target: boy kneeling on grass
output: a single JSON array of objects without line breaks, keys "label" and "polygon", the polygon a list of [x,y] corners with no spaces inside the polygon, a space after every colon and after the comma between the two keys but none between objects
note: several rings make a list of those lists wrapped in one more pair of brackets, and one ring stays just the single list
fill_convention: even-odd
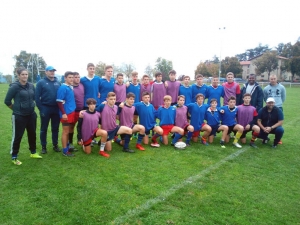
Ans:
[{"label": "boy kneeling on grass", "polygon": [[88,107],[89,108],[81,113],[82,117],[83,118],[79,118],[78,122],[77,131],[78,144],[83,146],[83,149],[86,154],[90,154],[91,152],[91,144],[94,138],[101,136],[101,141],[99,154],[103,156],[104,157],[109,157],[110,155],[105,152],[104,151],[107,139],[107,131],[100,129],[98,125],[99,125],[101,120],[101,116],[99,112],[95,111],[97,101],[93,98],[89,98],[85,101]]},{"label": "boy kneeling on grass", "polygon": [[[135,101],[135,95],[130,92],[126,95],[126,99],[125,103],[121,103],[119,106],[118,111],[118,115],[120,123],[121,126],[125,126],[131,128],[133,133],[137,133],[138,131],[136,147],[139,150],[144,151],[145,149],[141,144],[142,141],[145,136],[145,127],[142,125],[138,124],[134,124],[134,118],[135,106],[133,106],[133,105]],[[121,135],[121,140],[116,137],[114,138],[115,142],[121,145],[125,145],[124,144],[125,135]]]},{"label": "boy kneeling on grass", "polygon": [[221,132],[222,130],[222,136],[220,142],[221,148],[226,148],[224,144],[228,131],[228,126],[219,124],[221,120],[220,117],[220,113],[218,108],[217,107],[218,103],[216,98],[215,100],[214,98],[210,100],[210,106],[207,110],[205,114],[205,120],[206,120],[208,125],[212,128],[210,135],[209,133],[208,141],[209,143],[213,143],[214,137],[215,136],[217,132]]},{"label": "boy kneeling on grass", "polygon": [[220,113],[221,111],[222,115],[222,119],[221,117],[222,123],[222,125],[224,125],[228,126],[228,134],[225,140],[227,144],[228,141],[229,143],[230,136],[229,136],[231,132],[236,132],[236,133],[234,137],[233,145],[237,147],[238,148],[242,148],[242,147],[238,142],[239,139],[243,133],[244,129],[241,125],[237,123],[236,118],[238,112],[238,108],[236,106],[236,99],[233,95],[232,97],[230,97],[228,101],[228,105],[221,107]]},{"label": "boy kneeling on grass", "polygon": [[162,137],[162,141],[164,145],[168,145],[168,135],[170,132],[175,133],[175,136],[171,144],[172,146],[182,137],[184,133],[183,129],[177,126],[174,126],[175,122],[176,114],[176,107],[171,106],[172,101],[172,97],[170,95],[166,95],[163,99],[164,101],[164,105],[159,107],[158,112],[158,119],[160,120],[160,124],[159,124],[163,131]]},{"label": "boy kneeling on grass", "polygon": [[116,100],[116,94],[113,92],[109,92],[107,95],[107,101],[106,99],[107,104],[101,104],[98,108],[97,106],[97,111],[101,113],[101,128],[107,131],[108,136],[107,141],[105,148],[106,150],[111,151],[112,147],[111,140],[113,140],[115,136],[122,134],[124,134],[124,139],[123,152],[132,153],[135,151],[129,148],[129,144],[132,133],[132,129],[126,126],[121,126],[117,125],[116,120],[117,118],[118,108],[115,104]]},{"label": "boy kneeling on grass", "polygon": [[260,129],[258,125],[255,125],[257,118],[258,114],[255,107],[250,105],[251,97],[250,93],[245,93],[243,97],[243,104],[238,106],[237,120],[238,124],[242,125],[244,127],[244,131],[241,137],[240,138],[242,143],[245,144],[246,142],[246,134],[251,131],[252,131],[252,137],[249,145],[254,148],[258,148],[257,147],[254,143],[258,136],[260,132]]}]

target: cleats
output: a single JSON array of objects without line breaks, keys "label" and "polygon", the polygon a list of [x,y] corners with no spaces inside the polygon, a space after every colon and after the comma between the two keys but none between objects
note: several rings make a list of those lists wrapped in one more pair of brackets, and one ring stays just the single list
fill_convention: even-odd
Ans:
[{"label": "cleats", "polygon": [[108,158],[111,156],[109,154],[104,151],[99,151],[99,155],[103,156],[104,157]]},{"label": "cleats", "polygon": [[203,140],[202,138],[201,142],[203,145],[208,146],[209,145],[206,140]]},{"label": "cleats", "polygon": [[45,148],[43,145],[41,152],[41,154],[46,154],[47,152],[46,146]]},{"label": "cleats", "polygon": [[222,139],[220,142],[221,148],[225,149],[227,147],[224,145],[224,141]]},{"label": "cleats", "polygon": [[150,143],[151,147],[156,147],[157,148],[161,146],[155,141],[156,142],[152,142],[151,145]]},{"label": "cleats", "polygon": [[70,157],[74,157],[75,155],[68,151],[64,153],[63,154],[62,152],[63,156]]},{"label": "cleats", "polygon": [[128,149],[123,149],[123,152],[132,153],[136,152],[135,151],[131,149],[127,148]]},{"label": "cleats", "polygon": [[23,163],[17,159],[12,159],[12,163],[16,165],[21,165]]},{"label": "cleats", "polygon": [[53,149],[55,152],[60,152],[61,151],[58,146],[59,145],[55,145],[54,144]]},{"label": "cleats", "polygon": [[268,143],[270,139],[268,138],[263,140],[262,139],[262,144],[267,144]]},{"label": "cleats", "polygon": [[30,157],[32,158],[41,159],[43,157],[41,156],[37,153],[33,153],[35,154],[31,154]]},{"label": "cleats", "polygon": [[277,145],[272,145],[272,148],[275,149],[277,148]]},{"label": "cleats", "polygon": [[76,149],[71,143],[69,146],[69,151],[71,152],[75,152],[79,150],[77,149]]},{"label": "cleats", "polygon": [[141,151],[144,151],[146,149],[140,144],[136,144],[136,148]]},{"label": "cleats", "polygon": [[237,143],[233,143],[234,146],[238,148],[242,148],[242,147],[239,143],[235,142]]},{"label": "cleats", "polygon": [[254,142],[250,142],[250,144],[249,145],[254,148],[258,148],[257,145],[256,146]]}]

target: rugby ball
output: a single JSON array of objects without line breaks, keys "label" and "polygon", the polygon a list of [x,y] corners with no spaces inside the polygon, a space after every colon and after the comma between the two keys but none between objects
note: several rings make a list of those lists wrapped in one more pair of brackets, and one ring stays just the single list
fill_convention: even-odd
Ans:
[{"label": "rugby ball", "polygon": [[181,141],[180,142],[176,142],[174,145],[175,148],[180,149],[185,149],[186,145],[186,143]]}]

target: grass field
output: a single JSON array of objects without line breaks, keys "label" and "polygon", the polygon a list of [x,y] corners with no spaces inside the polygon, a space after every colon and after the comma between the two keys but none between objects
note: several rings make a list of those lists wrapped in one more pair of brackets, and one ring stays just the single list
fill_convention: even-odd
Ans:
[{"label": "grass field", "polygon": [[[257,141],[258,149],[251,148],[244,144],[242,149],[238,149],[228,144],[226,149],[219,148],[219,137],[216,138],[215,143],[209,146],[194,144],[186,150],[175,150],[171,147],[163,147],[156,149],[148,147],[145,152],[138,151],[133,154],[123,153],[118,145],[114,145],[110,158],[99,157],[96,146],[91,155],[85,155],[82,151],[78,152],[74,158],[67,158],[58,153],[52,152],[52,146],[48,144],[48,152],[41,160],[31,159],[27,143],[27,135],[23,137],[19,158],[24,163],[20,166],[16,166],[11,163],[9,151],[11,140],[11,112],[3,103],[7,89],[7,85],[0,84],[1,111],[0,148],[0,182],[1,186],[0,199],[0,224],[12,225],[17,224],[154,224],[293,224],[300,224],[300,156],[299,151],[300,143],[298,133],[300,123],[299,110],[300,88],[287,88],[287,100],[284,105],[285,120],[284,124],[285,132],[282,144],[275,151],[268,145],[262,145],[260,140]],[[38,152],[41,148],[38,139]]]}]

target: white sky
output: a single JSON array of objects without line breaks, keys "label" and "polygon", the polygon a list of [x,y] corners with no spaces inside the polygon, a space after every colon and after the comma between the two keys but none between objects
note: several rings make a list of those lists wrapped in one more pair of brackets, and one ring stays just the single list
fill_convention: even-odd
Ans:
[{"label": "white sky", "polygon": [[[274,47],[281,42],[294,44],[300,35],[299,2],[295,0],[275,0],[271,1],[261,0],[244,1],[238,0],[219,1],[215,0],[206,1],[198,0],[112,0],[106,1],[100,0],[1,0],[0,27],[0,71],[4,74],[12,74],[14,62],[13,55],[18,55],[22,49],[32,53],[37,53],[44,58],[48,65],[54,66],[57,70],[57,74],[62,74],[68,70],[80,72],[81,76],[86,75],[86,66],[88,62],[96,63],[100,61],[110,64],[132,63],[141,76],[149,63],[153,68],[157,58],[162,57],[172,61],[178,75],[182,74],[193,75],[194,71],[201,60],[211,59],[214,55],[231,56],[242,53],[249,48],[255,48],[260,43]],[[227,27],[220,32],[219,27]]]}]

